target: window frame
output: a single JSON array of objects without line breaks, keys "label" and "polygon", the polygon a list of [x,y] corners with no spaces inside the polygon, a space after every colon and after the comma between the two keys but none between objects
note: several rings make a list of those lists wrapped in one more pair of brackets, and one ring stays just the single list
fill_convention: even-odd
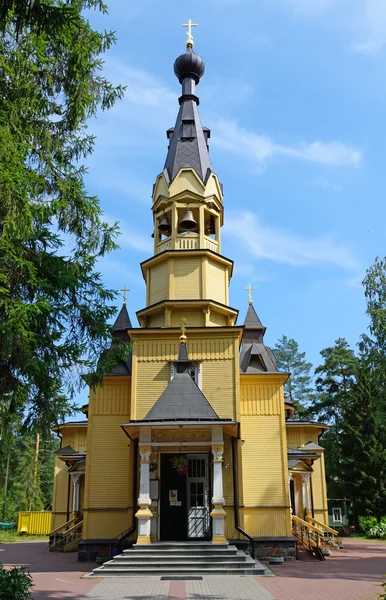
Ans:
[{"label": "window frame", "polygon": [[[195,372],[195,376],[193,380],[201,391],[202,389],[202,369],[201,367],[202,363],[197,361],[192,361],[192,367],[194,368]],[[176,370],[175,366],[173,362],[171,362],[170,367],[170,381],[172,381],[174,377]]]},{"label": "window frame", "polygon": [[[342,508],[340,507],[334,507],[336,508],[332,508],[332,519],[333,523],[343,523],[343,519]],[[338,519],[335,518],[334,510],[335,511],[339,511],[340,518]]]}]

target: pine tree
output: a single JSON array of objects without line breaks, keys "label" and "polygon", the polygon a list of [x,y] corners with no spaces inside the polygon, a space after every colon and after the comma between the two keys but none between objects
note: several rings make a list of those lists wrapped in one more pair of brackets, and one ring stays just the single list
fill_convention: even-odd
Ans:
[{"label": "pine tree", "polygon": [[79,373],[92,375],[90,383],[98,382],[115,361],[127,353],[127,345],[115,338],[112,352],[104,352],[111,342],[108,321],[116,310],[111,305],[116,293],[105,288],[97,270],[97,260],[116,247],[117,225],[110,226],[103,221],[98,199],[87,192],[84,183],[85,167],[83,162],[93,150],[94,137],[86,133],[87,120],[95,115],[98,109],[109,109],[123,93],[122,86],[114,87],[103,77],[101,56],[115,41],[113,33],[93,31],[82,9],[93,8],[105,11],[104,3],[97,0],[72,0],[66,4],[58,0],[6,0],[0,7],[0,270],[0,399],[11,398],[9,410],[15,415],[23,411],[32,425],[37,418],[50,424],[70,408],[69,399],[80,382]]},{"label": "pine tree", "polygon": [[311,372],[312,368],[312,364],[306,360],[306,352],[300,352],[298,343],[293,339],[283,335],[278,341],[273,349],[279,370],[290,373],[290,376],[285,385],[285,392],[286,396],[295,406],[297,410],[297,414],[300,419],[306,419],[310,416],[308,407],[313,398],[313,384]]}]

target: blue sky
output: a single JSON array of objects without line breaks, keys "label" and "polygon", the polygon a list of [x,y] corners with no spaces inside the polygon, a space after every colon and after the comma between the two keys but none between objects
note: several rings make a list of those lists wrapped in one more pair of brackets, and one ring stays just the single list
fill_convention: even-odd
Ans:
[{"label": "blue sky", "polygon": [[225,224],[222,230],[222,253],[236,262],[231,287],[231,305],[240,310],[239,322],[243,321],[247,308],[247,284],[255,286],[254,305],[267,330],[266,341],[271,346],[283,334],[294,337],[316,367],[320,350],[344,336],[353,346],[367,326],[362,279],[377,255],[384,256],[386,209],[385,199],[386,29],[386,0],[199,0],[193,3],[152,0],[134,3],[122,0],[108,0],[109,16],[90,15],[93,27],[116,30],[118,41],[105,57],[104,75],[112,81],[128,86],[124,100],[89,124],[97,137],[95,154],[88,161],[87,188],[99,196],[107,220],[121,221],[120,249],[101,261],[100,268],[106,286],[119,290],[125,283],[130,289],[128,304],[132,322],[136,323],[135,311],[145,307],[145,287],[138,264],[152,254],[151,190],[156,177],[162,171],[167,149],[166,129],[174,125],[181,88],[173,73],[173,61],[184,49],[186,35],[181,25],[190,18],[200,26],[194,29],[195,49],[205,60],[206,72],[197,89],[202,122],[211,129],[210,151],[213,167],[224,187]]}]

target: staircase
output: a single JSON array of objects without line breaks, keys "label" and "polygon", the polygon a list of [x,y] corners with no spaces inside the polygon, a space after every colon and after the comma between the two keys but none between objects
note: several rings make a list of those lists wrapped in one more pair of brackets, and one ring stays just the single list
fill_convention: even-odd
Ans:
[{"label": "staircase", "polygon": [[209,575],[265,575],[265,568],[258,562],[253,559],[235,546],[226,544],[222,545],[214,545],[210,542],[158,542],[147,546],[141,545],[136,545],[105,563],[100,567],[93,570],[92,575],[105,577],[130,576],[154,576],[183,577]]},{"label": "staircase", "polygon": [[79,543],[82,537],[82,533],[83,521],[77,522],[77,518],[73,518],[49,534],[49,552],[66,552],[77,551]]},{"label": "staircase", "polygon": [[299,546],[303,548],[313,557],[321,561],[325,561],[325,557],[322,551],[321,545],[324,533],[320,528],[294,515],[291,516],[292,526],[292,531],[293,535],[297,540]]}]

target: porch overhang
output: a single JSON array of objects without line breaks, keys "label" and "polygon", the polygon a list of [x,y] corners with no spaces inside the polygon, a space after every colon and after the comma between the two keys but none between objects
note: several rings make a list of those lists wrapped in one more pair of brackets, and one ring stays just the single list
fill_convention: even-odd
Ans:
[{"label": "porch overhang", "polygon": [[172,420],[168,419],[162,420],[161,419],[155,420],[132,420],[126,424],[122,424],[121,427],[130,440],[138,439],[140,434],[140,429],[144,427],[148,427],[156,429],[164,428],[165,429],[193,429],[207,428],[210,426],[219,425],[223,427],[223,432],[228,435],[240,439],[240,423],[229,419],[206,419],[178,419]]}]

